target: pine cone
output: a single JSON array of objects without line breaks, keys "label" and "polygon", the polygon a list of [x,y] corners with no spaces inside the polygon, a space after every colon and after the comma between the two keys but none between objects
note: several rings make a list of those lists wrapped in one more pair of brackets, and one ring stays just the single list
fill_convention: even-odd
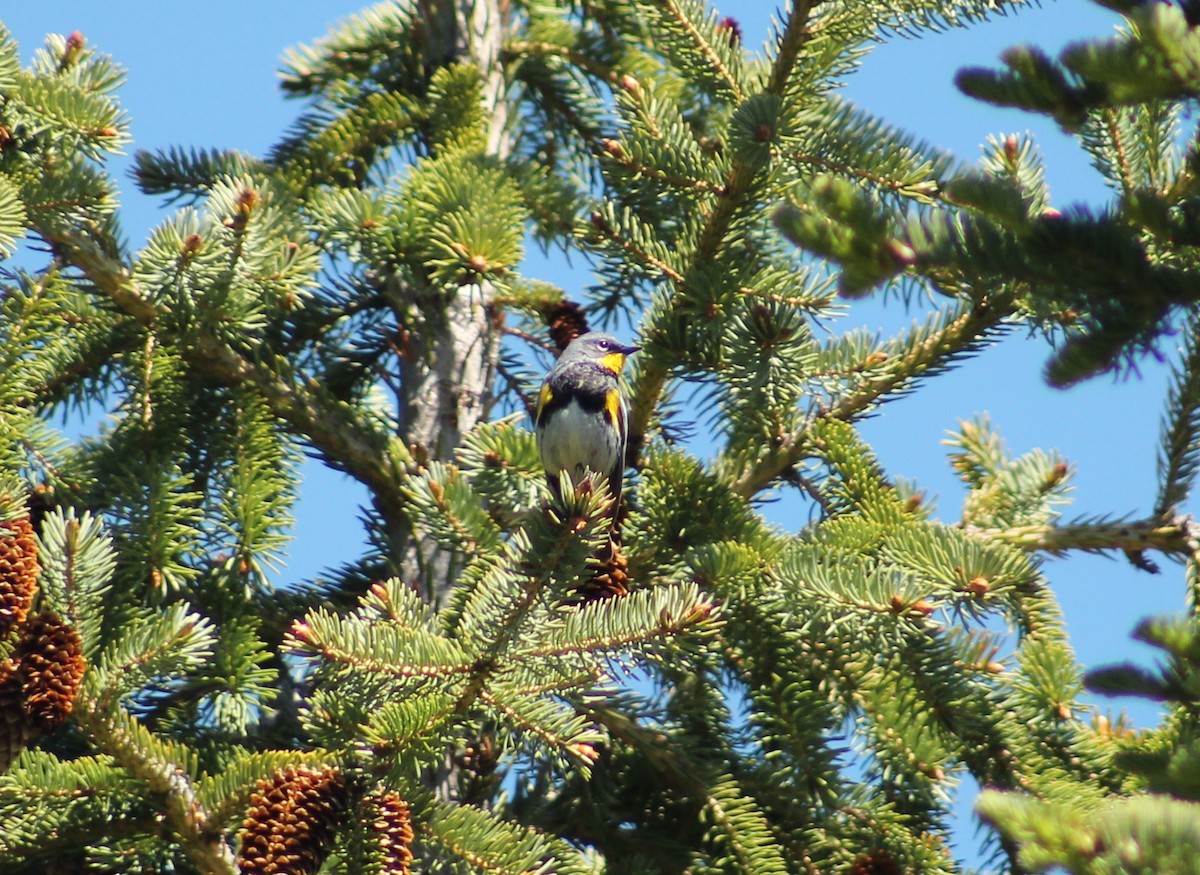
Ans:
[{"label": "pine cone", "polygon": [[547,309],[543,314],[551,336],[560,352],[565,349],[574,338],[589,331],[583,308],[575,302],[564,300]]},{"label": "pine cone", "polygon": [[369,829],[375,840],[378,855],[376,861],[380,875],[410,875],[413,856],[411,849],[414,837],[408,804],[394,791],[374,791],[363,800],[374,809],[375,815]]},{"label": "pine cone", "polygon": [[18,667],[17,674],[22,682],[22,707],[29,724],[41,733],[50,733],[62,726],[71,713],[86,670],[82,641],[77,631],[52,611],[46,610],[30,618],[25,624],[15,657]]},{"label": "pine cone", "polygon": [[33,527],[28,516],[0,523],[0,637],[4,636],[21,624],[27,616],[36,591],[39,566],[36,541]]},{"label": "pine cone", "polygon": [[845,875],[902,875],[902,870],[897,862],[886,850],[877,849],[868,854],[860,854],[845,871]]},{"label": "pine cone", "polygon": [[455,762],[462,770],[459,790],[460,794],[460,801],[469,804],[480,804],[493,797],[502,776],[496,774],[500,753],[492,736],[485,734],[473,743],[468,744],[455,757]]},{"label": "pine cone", "polygon": [[601,548],[596,557],[598,563],[593,568],[593,574],[578,587],[570,603],[583,604],[602,599],[626,596],[629,591],[628,561],[618,540],[613,537],[606,548]]},{"label": "pine cone", "polygon": [[238,863],[241,872],[253,875],[310,875],[317,872],[328,855],[333,836],[345,806],[345,782],[337,767],[317,768],[298,766],[287,768],[270,778],[259,781],[243,826]]},{"label": "pine cone", "polygon": [[484,735],[476,742],[465,746],[461,754],[457,756],[457,764],[464,769],[479,775],[487,776],[493,774],[498,764],[498,753],[492,736]]},{"label": "pine cone", "polygon": [[29,514],[29,520],[35,532],[40,533],[42,524],[49,512],[57,506],[57,499],[54,490],[45,484],[35,484],[31,489],[26,502]]}]

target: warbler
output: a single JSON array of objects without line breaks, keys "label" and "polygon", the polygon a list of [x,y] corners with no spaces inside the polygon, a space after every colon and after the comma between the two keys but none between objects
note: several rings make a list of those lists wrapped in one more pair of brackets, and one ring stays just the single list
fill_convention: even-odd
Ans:
[{"label": "warbler", "polygon": [[589,469],[607,478],[614,518],[618,511],[624,473],[627,438],[627,410],[619,385],[619,377],[627,357],[641,347],[624,345],[611,335],[603,332],[589,332],[575,338],[566,348],[546,377],[539,392],[535,415],[535,427],[541,458],[551,490],[558,496],[560,472],[567,471],[573,485],[578,485]]}]

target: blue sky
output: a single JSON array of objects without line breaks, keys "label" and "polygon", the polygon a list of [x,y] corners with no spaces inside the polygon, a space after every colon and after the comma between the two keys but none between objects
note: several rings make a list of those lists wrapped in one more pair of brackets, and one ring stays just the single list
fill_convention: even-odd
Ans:
[{"label": "blue sky", "polygon": [[[303,105],[284,100],[276,84],[280,56],[284,48],[320,37],[334,20],[362,7],[347,2],[207,2],[199,15],[192,3],[103,3],[57,0],[50,3],[11,3],[0,17],[20,42],[26,60],[48,32],[81,31],[91,44],[113,55],[130,73],[120,98],[132,119],[133,148],[226,147],[262,154],[287,128]],[[1038,446],[1059,449],[1076,467],[1074,502],[1066,515],[1140,517],[1154,501],[1157,438],[1167,366],[1148,359],[1139,378],[1100,378],[1065,392],[1047,389],[1040,375],[1048,351],[1042,341],[1014,336],[908,396],[886,406],[864,429],[890,474],[918,481],[937,501],[942,519],[955,520],[963,492],[951,474],[941,440],[959,421],[986,411],[1016,454]],[[1117,17],[1084,0],[1065,0],[978,26],[882,45],[847,82],[846,96],[897,125],[969,162],[977,159],[988,135],[1031,130],[1042,146],[1055,207],[1078,201],[1102,205],[1109,194],[1081,150],[1051,124],[1017,112],[985,106],[960,95],[951,84],[955,71],[965,65],[997,65],[1001,50],[1028,41],[1055,52],[1070,40],[1111,32]],[[1075,647],[1085,666],[1147,655],[1127,637],[1139,617],[1184,610],[1183,570],[1167,563],[1159,577],[1136,572],[1124,560],[1087,556],[1049,562],[1047,574],[1063,605]],[[363,494],[312,463],[305,468],[306,479],[290,566],[280,580],[310,577],[355,555],[362,540],[354,508]],[[128,161],[116,163],[123,182],[125,230],[135,245],[166,215],[154,200],[138,195],[123,173]],[[774,4],[749,0],[722,10],[739,18],[748,46],[762,45]],[[889,332],[912,320],[899,307],[856,306],[854,320]],[[543,277],[571,290],[587,280],[558,267]],[[1124,702],[1143,723],[1155,712],[1139,703]],[[803,520],[776,520],[795,529]]]}]

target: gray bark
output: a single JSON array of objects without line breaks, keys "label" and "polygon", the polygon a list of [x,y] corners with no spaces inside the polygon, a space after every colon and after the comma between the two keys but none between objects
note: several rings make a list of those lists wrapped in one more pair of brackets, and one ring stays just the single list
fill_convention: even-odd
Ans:
[{"label": "gray bark", "polygon": [[[438,460],[448,459],[470,429],[489,415],[501,337],[493,313],[494,288],[487,282],[460,286],[448,302],[440,301],[435,310],[414,313],[406,359],[403,364],[403,425],[406,442],[415,447],[419,455]],[[487,124],[487,154],[503,159],[511,154],[513,142],[500,51],[509,16],[506,0],[435,0],[421,4],[425,26],[434,41],[428,57],[475,64],[482,73],[482,96]],[[453,556],[431,544],[418,542],[403,547],[402,571],[406,579],[419,581],[426,598],[441,604],[459,568]]]}]

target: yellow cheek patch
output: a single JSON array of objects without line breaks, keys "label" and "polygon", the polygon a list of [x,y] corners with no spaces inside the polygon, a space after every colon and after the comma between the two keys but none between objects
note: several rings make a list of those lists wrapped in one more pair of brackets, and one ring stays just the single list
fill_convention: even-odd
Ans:
[{"label": "yellow cheek patch", "polygon": [[618,390],[613,389],[606,392],[604,408],[607,420],[611,424],[616,425],[619,421],[621,406],[621,395]]},{"label": "yellow cheek patch", "polygon": [[601,357],[599,361],[603,367],[615,374],[619,374],[623,367],[625,359],[625,354],[614,352]]},{"label": "yellow cheek patch", "polygon": [[554,394],[549,384],[542,384],[537,401],[537,406],[535,416],[535,422],[541,420],[543,413],[548,405],[553,401]]}]

